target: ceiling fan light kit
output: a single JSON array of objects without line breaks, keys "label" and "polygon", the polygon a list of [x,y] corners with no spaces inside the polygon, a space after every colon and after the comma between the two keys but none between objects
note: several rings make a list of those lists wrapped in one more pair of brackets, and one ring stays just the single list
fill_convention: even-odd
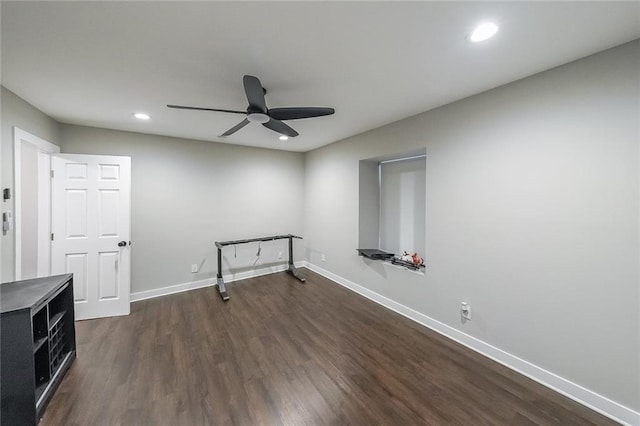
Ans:
[{"label": "ceiling fan light kit", "polygon": [[270,119],[268,115],[261,113],[250,113],[247,115],[247,119],[251,122],[255,122],[263,124],[264,123],[268,122]]},{"label": "ceiling fan light kit", "polygon": [[221,137],[226,137],[233,134],[251,122],[259,123],[267,128],[287,137],[297,137],[299,133],[282,121],[289,120],[310,118],[335,114],[334,108],[326,107],[288,107],[268,109],[266,105],[265,97],[266,91],[257,77],[244,74],[243,81],[246,96],[249,104],[246,111],[242,111],[175,105],[167,105],[167,107],[177,109],[224,112],[245,115],[244,120],[222,134]]}]

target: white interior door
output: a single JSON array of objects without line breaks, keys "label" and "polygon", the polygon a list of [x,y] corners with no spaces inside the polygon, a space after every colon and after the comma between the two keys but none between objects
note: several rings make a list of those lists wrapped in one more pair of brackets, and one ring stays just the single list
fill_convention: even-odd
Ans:
[{"label": "white interior door", "polygon": [[130,158],[126,157],[68,154],[54,154],[52,158],[52,274],[74,273],[74,292],[76,320],[122,315],[129,315],[130,308]]}]

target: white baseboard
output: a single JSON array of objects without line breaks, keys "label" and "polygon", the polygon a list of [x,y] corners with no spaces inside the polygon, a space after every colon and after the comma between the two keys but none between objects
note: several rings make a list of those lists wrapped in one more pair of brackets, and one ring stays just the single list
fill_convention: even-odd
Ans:
[{"label": "white baseboard", "polygon": [[[195,281],[174,285],[164,287],[156,289],[131,293],[129,301],[134,302],[192,290],[216,285],[217,281],[215,277],[207,279]],[[270,274],[288,270],[288,263],[283,264],[232,274],[223,275],[223,280],[227,283]],[[307,262],[295,262],[295,267],[305,267]]]},{"label": "white baseboard", "polygon": [[371,300],[451,339],[509,368],[516,371],[549,388],[571,399],[624,425],[633,426],[640,426],[640,413],[559,376],[518,357],[504,351],[412,309],[337,275],[312,264],[306,263],[305,267]]}]

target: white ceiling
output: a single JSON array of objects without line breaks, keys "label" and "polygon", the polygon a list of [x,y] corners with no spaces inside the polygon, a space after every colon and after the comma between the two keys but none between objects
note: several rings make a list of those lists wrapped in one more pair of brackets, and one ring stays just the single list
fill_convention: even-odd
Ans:
[{"label": "white ceiling", "polygon": [[[1,2],[2,84],[59,122],[295,151],[306,151],[387,124],[640,37],[640,2],[266,2],[187,2],[183,1],[109,2]],[[267,106],[331,106],[337,110],[333,116],[286,122],[301,134],[283,143],[277,134],[254,122],[226,139],[217,136],[243,119],[242,115],[167,109],[166,103],[239,110],[247,109],[241,78],[245,73],[258,76],[267,90]],[[501,27],[495,38],[477,45],[466,40],[473,26],[488,19]],[[136,110],[150,113],[153,119],[142,123],[131,117]]]}]

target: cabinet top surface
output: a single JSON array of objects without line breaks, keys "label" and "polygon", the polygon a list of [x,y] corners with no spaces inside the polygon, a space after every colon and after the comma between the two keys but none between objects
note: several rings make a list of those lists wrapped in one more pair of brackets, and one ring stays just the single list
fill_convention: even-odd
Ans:
[{"label": "cabinet top surface", "polygon": [[73,274],[64,274],[53,276],[33,279],[0,284],[0,312],[5,313],[18,310],[31,308],[50,296],[71,278]]}]

